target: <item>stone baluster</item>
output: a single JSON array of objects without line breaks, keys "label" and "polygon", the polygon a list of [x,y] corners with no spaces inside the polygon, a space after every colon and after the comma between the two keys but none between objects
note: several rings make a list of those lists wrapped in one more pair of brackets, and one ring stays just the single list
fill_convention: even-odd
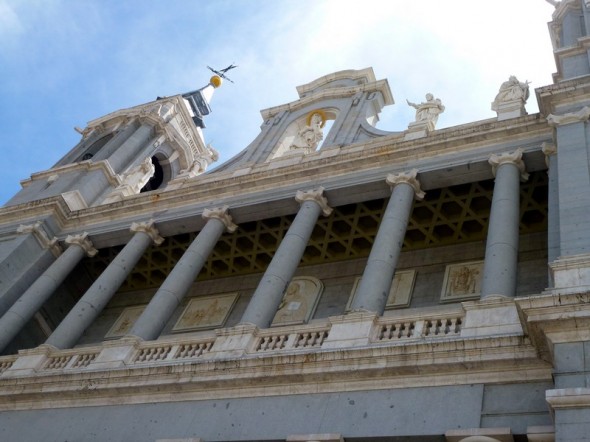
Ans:
[{"label": "stone baluster", "polygon": [[414,199],[423,199],[425,194],[420,188],[420,184],[417,178],[417,170],[398,174],[390,174],[385,181],[392,187],[392,193],[381,222],[364,271],[351,308],[352,311],[360,311],[375,312],[380,315],[383,313],[391,286],[393,277],[401,251],[406,230]]},{"label": "stone baluster", "polygon": [[203,213],[203,218],[209,220],[185,252],[154,296],[145,310],[133,326],[129,334],[145,340],[152,340],[158,337],[175,310],[187,293],[198,275],[222,233],[226,230],[233,233],[237,227],[233,222],[226,206],[210,210],[206,209]]},{"label": "stone baluster", "polygon": [[47,270],[35,281],[0,319],[0,351],[5,348],[50,297],[85,255],[92,257],[98,252],[87,237],[87,232],[80,235],[68,236],[65,241],[69,246]]},{"label": "stone baluster", "polygon": [[481,295],[482,299],[491,296],[515,297],[516,292],[517,259],[519,238],[520,206],[519,208],[520,192],[519,182],[528,180],[528,175],[525,170],[525,165],[522,159],[522,150],[518,149],[514,152],[491,156],[489,160],[495,177],[495,182],[487,236]]},{"label": "stone baluster", "polygon": [[323,187],[318,189],[305,192],[298,191],[295,200],[301,204],[299,210],[262,278],[241,320],[241,324],[253,324],[261,328],[268,328],[280,304],[285,290],[293,276],[302,257],[320,213],[327,217],[333,210],[328,205],[327,200],[323,195]]},{"label": "stone baluster", "polygon": [[152,221],[142,223],[133,223],[130,230],[135,233],[131,239],[104,271],[95,281],[47,340],[45,343],[61,349],[72,347],[101,312],[139,260],[146,249],[152,242],[158,245],[164,241],[154,226]]}]

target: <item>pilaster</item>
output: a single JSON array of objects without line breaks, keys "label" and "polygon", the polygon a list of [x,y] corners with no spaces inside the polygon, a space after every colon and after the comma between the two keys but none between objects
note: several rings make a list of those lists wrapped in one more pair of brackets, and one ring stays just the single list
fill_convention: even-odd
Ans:
[{"label": "pilaster", "polygon": [[39,221],[35,223],[30,225],[20,225],[17,229],[17,234],[32,234],[44,250],[45,249],[50,250],[55,257],[58,257],[62,252],[61,248],[56,237],[50,239],[49,236],[43,227],[43,223]]}]

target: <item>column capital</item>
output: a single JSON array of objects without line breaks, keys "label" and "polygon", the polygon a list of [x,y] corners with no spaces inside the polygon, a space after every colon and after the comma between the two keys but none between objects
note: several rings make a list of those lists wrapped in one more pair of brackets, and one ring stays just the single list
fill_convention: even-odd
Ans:
[{"label": "column capital", "polygon": [[425,195],[425,192],[421,190],[419,180],[417,179],[418,169],[412,169],[411,171],[394,174],[389,174],[386,179],[386,183],[390,186],[392,191],[395,186],[399,184],[403,183],[407,184],[413,188],[415,194],[415,198],[419,200],[423,199]]},{"label": "column capital", "polygon": [[545,156],[545,162],[547,166],[548,168],[549,166],[549,158],[557,154],[557,146],[553,143],[543,142],[541,146],[542,151]]},{"label": "column capital", "polygon": [[88,232],[83,232],[82,234],[72,235],[68,235],[65,240],[65,243],[69,245],[76,245],[82,248],[88,257],[94,257],[98,252],[98,250],[94,248],[93,244],[88,238]]},{"label": "column capital", "polygon": [[585,121],[590,118],[590,107],[584,106],[583,108],[575,112],[568,113],[561,115],[548,114],[547,118],[548,124],[553,127],[574,123]]},{"label": "column capital", "polygon": [[50,250],[55,257],[57,257],[61,254],[62,250],[60,246],[56,237],[50,239],[46,231],[43,227],[43,223],[40,221],[38,221],[33,224],[29,225],[20,225],[17,229],[16,234],[32,234],[40,244],[42,248]]},{"label": "column capital", "polygon": [[157,246],[163,243],[164,239],[160,236],[158,231],[154,224],[154,220],[150,220],[146,222],[137,223],[133,222],[129,230],[132,232],[142,232],[148,235]]},{"label": "column capital", "polygon": [[202,214],[202,218],[207,220],[213,218],[220,220],[225,226],[228,232],[232,233],[236,230],[238,226],[234,224],[231,216],[228,212],[228,206],[219,207],[210,209],[204,209]]},{"label": "column capital", "polygon": [[526,171],[525,165],[522,159],[523,152],[520,148],[513,152],[508,152],[500,154],[492,154],[488,161],[491,166],[494,177],[496,176],[497,169],[504,164],[513,164],[519,168],[520,174],[520,178],[523,182],[528,179],[529,175]]},{"label": "column capital", "polygon": [[323,196],[324,188],[320,186],[319,188],[306,191],[297,191],[295,198],[296,201],[301,204],[305,201],[313,201],[317,203],[320,207],[324,216],[329,216],[333,210],[328,204],[327,197]]},{"label": "column capital", "polygon": [[548,157],[557,154],[557,146],[553,143],[543,142],[541,146],[541,149],[544,154]]}]

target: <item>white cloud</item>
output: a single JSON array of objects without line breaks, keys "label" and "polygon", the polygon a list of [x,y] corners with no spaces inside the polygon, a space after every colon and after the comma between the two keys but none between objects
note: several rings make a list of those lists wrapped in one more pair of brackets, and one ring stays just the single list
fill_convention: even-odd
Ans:
[{"label": "white cloud", "polygon": [[[15,189],[19,179],[47,166],[73,146],[76,138],[71,128],[112,111],[154,99],[158,95],[171,95],[202,87],[211,75],[205,66],[223,67],[233,62],[240,66],[230,73],[236,84],[227,83],[215,93],[204,136],[220,151],[223,162],[249,144],[259,134],[260,110],[298,99],[295,87],[337,70],[373,67],[377,79],[387,78],[397,104],[384,108],[378,128],[385,130],[404,130],[415,115],[404,99],[421,102],[428,91],[441,98],[446,107],[437,124],[441,128],[496,116],[489,107],[501,83],[514,73],[521,81],[532,80],[532,88],[550,84],[555,69],[547,27],[553,8],[542,0],[497,0],[493,2],[424,0],[406,1],[311,0],[263,2],[216,1],[207,3],[178,0],[167,2],[88,0],[81,3],[57,0],[29,0],[12,6],[5,0],[0,0],[0,41],[9,41],[12,49],[0,72],[0,129],[6,134],[1,151],[39,152],[35,166],[25,157],[11,159],[12,163],[23,167],[26,173],[3,175],[4,189]],[[534,96],[527,105],[528,112],[536,112]],[[11,109],[2,110],[2,103],[11,103]]]}]

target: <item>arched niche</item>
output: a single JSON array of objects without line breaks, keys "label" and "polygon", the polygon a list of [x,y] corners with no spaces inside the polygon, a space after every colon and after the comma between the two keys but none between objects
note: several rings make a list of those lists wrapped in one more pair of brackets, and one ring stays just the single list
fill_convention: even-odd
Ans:
[{"label": "arched niche", "polygon": [[335,108],[316,108],[301,113],[291,121],[283,133],[276,146],[273,150],[268,159],[269,160],[284,156],[296,154],[308,154],[320,148],[324,140],[328,134],[325,129],[328,121],[333,121],[337,118],[339,111]]}]

